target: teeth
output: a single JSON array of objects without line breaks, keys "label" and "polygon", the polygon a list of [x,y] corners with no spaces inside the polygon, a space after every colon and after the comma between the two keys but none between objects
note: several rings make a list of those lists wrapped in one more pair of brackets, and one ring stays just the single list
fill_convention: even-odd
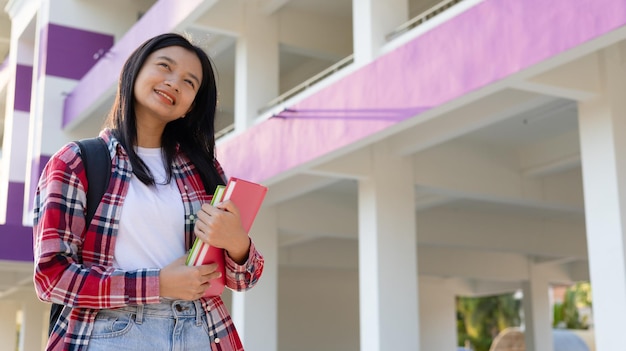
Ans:
[{"label": "teeth", "polygon": [[160,91],[156,91],[155,89],[155,92],[169,100],[172,104],[174,103],[173,99],[167,95]]}]

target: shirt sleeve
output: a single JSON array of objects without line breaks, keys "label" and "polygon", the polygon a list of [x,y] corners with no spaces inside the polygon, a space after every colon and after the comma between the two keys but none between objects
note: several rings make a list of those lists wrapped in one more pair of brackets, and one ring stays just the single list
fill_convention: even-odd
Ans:
[{"label": "shirt sleeve", "polygon": [[[112,256],[112,235],[110,231],[99,230],[85,234],[86,175],[80,157],[77,145],[72,143],[62,148],[46,165],[40,178],[34,199],[34,223],[33,227],[34,245],[34,283],[38,297],[43,301],[58,303],[73,307],[92,308],[110,308],[133,304],[159,303],[159,269],[145,269],[127,272],[113,268],[110,263]],[[98,251],[85,249],[84,244],[85,235],[95,235]]]},{"label": "shirt sleeve", "polygon": [[243,264],[237,264],[224,250],[226,271],[226,286],[236,291],[244,291],[249,289],[256,285],[260,277],[261,277],[264,266],[264,259],[260,252],[256,248],[253,241],[251,240],[248,258]]}]

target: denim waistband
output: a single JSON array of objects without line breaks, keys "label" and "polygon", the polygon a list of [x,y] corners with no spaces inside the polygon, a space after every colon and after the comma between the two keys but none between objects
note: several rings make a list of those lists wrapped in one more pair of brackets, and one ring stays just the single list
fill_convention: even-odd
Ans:
[{"label": "denim waistband", "polygon": [[157,317],[178,319],[183,318],[195,318],[198,325],[202,323],[201,319],[204,314],[204,311],[199,300],[192,301],[180,300],[162,300],[162,302],[158,304],[153,304],[130,306],[121,307],[114,310],[135,313],[135,322],[141,324],[144,318],[150,316]]}]

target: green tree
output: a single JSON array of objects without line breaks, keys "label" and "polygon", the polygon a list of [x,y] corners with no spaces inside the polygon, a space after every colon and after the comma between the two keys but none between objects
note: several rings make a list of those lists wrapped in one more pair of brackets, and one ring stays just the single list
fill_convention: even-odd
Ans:
[{"label": "green tree", "polygon": [[521,302],[515,298],[513,294],[507,294],[503,295],[482,297],[457,297],[457,319],[458,345],[463,347],[468,339],[474,351],[488,351],[493,340],[502,330],[508,327],[519,326],[521,322],[520,311]]},{"label": "green tree", "polygon": [[579,312],[581,308],[591,307],[592,305],[591,285],[587,282],[579,282],[569,287],[568,287],[565,293],[563,303],[555,303],[553,310],[553,326],[558,328],[575,329],[588,329],[589,325],[586,316],[581,316]]}]

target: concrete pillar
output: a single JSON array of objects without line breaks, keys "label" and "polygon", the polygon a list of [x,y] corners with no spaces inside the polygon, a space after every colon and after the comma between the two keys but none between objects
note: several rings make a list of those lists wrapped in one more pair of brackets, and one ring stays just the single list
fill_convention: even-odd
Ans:
[{"label": "concrete pillar", "polygon": [[626,313],[626,140],[626,100],[623,95],[626,90],[626,44],[622,42],[604,50],[600,55],[601,93],[596,99],[579,103],[579,122],[588,251],[590,274],[593,296],[594,329],[597,350],[609,350],[623,344],[624,320]]},{"label": "concrete pillar", "polygon": [[279,63],[278,26],[275,16],[265,14],[259,0],[242,2],[242,13],[239,37],[236,46],[235,91],[235,132],[245,131],[254,121],[259,114],[259,110],[274,98],[278,96],[279,88]]},{"label": "concrete pillar", "polygon": [[24,294],[21,294],[22,320],[19,337],[19,351],[40,350],[44,349],[47,338],[47,326],[46,319],[49,315],[49,304],[43,303],[37,299],[34,290],[24,290]]},{"label": "concrete pillar", "polygon": [[522,304],[524,315],[524,327],[526,351],[554,351],[554,345],[552,327],[552,313],[549,294],[549,282],[547,277],[541,266],[529,263],[529,280],[522,282],[523,298]]},{"label": "concrete pillar", "polygon": [[4,125],[4,132],[2,166],[0,170],[0,185],[2,197],[0,201],[0,223],[16,226],[21,226],[24,221],[25,178],[27,158],[29,122],[31,103],[31,95],[33,75],[34,47],[36,8],[21,7],[19,11],[9,11],[12,23],[10,50],[6,69],[13,73],[7,85],[7,96]]},{"label": "concrete pillar", "polygon": [[256,287],[246,292],[232,292],[232,316],[240,336],[246,349],[265,351],[277,351],[278,340],[277,323],[278,303],[278,240],[276,207],[262,207],[250,232],[256,246],[264,256],[265,262],[263,274]]},{"label": "concrete pillar", "polygon": [[4,300],[0,302],[0,340],[3,340],[0,344],[0,351],[15,351],[17,346],[17,315],[19,308],[15,301]]},{"label": "concrete pillar", "polygon": [[447,279],[429,277],[419,278],[419,319],[428,323],[421,323],[420,336],[420,350],[455,350],[457,343],[456,304],[456,297],[454,288]]},{"label": "concrete pillar", "polygon": [[[93,28],[98,24],[104,23],[101,19],[96,21],[96,17],[106,15],[94,11],[80,2],[61,0],[55,2],[42,1],[37,16],[36,27],[34,76],[29,135],[26,141],[28,145],[26,183],[27,199],[33,198],[39,175],[51,155],[67,142],[77,137],[63,131],[62,122],[65,97],[85,74],[113,44],[115,36],[106,33],[105,28]],[[32,202],[28,201],[27,214],[32,211]],[[70,12],[74,16],[67,16]]]},{"label": "concrete pillar", "polygon": [[381,48],[386,42],[386,36],[409,19],[408,7],[408,0],[352,0],[353,16],[353,30],[354,60],[356,64],[364,64],[372,61],[378,54]]},{"label": "concrete pillar", "polygon": [[417,283],[417,257],[416,222],[412,165],[409,159],[403,159],[390,154],[386,144],[372,146],[370,153],[370,173],[368,177],[359,181],[359,267],[360,311],[360,340],[361,350],[367,351],[390,350],[419,350],[418,296]]}]

